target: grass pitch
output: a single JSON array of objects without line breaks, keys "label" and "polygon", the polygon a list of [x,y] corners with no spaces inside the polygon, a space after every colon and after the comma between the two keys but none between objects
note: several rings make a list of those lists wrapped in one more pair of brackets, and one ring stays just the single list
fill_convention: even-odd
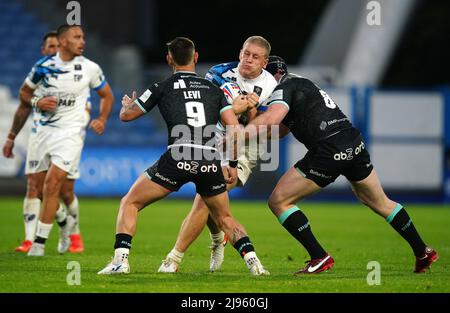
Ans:
[{"label": "grass pitch", "polygon": [[[42,258],[31,258],[12,250],[23,241],[22,198],[0,198],[0,292],[139,292],[162,293],[242,292],[263,293],[342,292],[450,292],[450,207],[438,205],[410,205],[405,207],[425,241],[439,252],[440,258],[426,274],[412,274],[415,259],[407,243],[382,219],[361,205],[344,203],[305,203],[300,206],[309,218],[314,232],[324,247],[335,258],[336,264],[330,271],[316,275],[296,277],[291,274],[299,269],[308,258],[306,251],[296,242],[278,222],[264,202],[252,202],[232,201],[232,211],[246,228],[262,262],[271,273],[269,277],[252,277],[238,254],[230,245],[226,247],[225,260],[221,270],[215,273],[209,273],[209,237],[206,230],[187,252],[177,274],[158,274],[157,270],[162,260],[174,244],[180,223],[190,208],[191,201],[163,200],[147,208],[140,213],[137,232],[130,255],[131,274],[122,276],[100,276],[95,273],[104,267],[113,255],[115,221],[119,203],[119,199],[80,199],[81,229],[85,245],[85,252],[78,255],[71,254],[57,255],[58,226],[54,227],[46,248],[46,256]],[[367,277],[371,270],[366,267],[369,261],[378,261],[381,267],[381,285],[371,285],[367,284]],[[80,263],[81,285],[68,285],[66,279],[71,270],[66,267],[71,260]]]}]

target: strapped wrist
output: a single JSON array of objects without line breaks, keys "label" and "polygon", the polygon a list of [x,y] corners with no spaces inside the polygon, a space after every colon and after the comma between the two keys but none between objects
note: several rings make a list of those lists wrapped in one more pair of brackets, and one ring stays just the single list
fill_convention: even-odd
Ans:
[{"label": "strapped wrist", "polygon": [[17,135],[17,134],[11,131],[10,131],[7,136],[7,140],[12,141],[14,141]]},{"label": "strapped wrist", "polygon": [[238,161],[236,160],[229,160],[229,166],[232,168],[236,168],[238,164]]},{"label": "strapped wrist", "polygon": [[37,96],[33,96],[30,101],[31,106],[35,108],[37,107],[37,105],[38,101],[42,98],[40,98]]}]

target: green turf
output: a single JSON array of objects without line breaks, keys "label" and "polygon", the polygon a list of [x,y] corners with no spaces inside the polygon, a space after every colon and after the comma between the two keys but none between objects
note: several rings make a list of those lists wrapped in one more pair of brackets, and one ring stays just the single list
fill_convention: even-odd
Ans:
[{"label": "green turf", "polygon": [[[21,198],[1,198],[0,203],[0,292],[245,292],[450,292],[450,207],[437,205],[409,205],[407,209],[424,239],[439,252],[440,260],[434,264],[431,271],[420,275],[412,274],[414,259],[409,247],[384,220],[358,204],[327,204],[305,203],[302,208],[309,218],[314,232],[322,244],[335,257],[336,265],[331,271],[317,275],[295,277],[291,275],[308,259],[305,250],[279,225],[277,220],[263,202],[231,202],[234,215],[245,225],[262,262],[271,273],[270,277],[251,277],[239,255],[231,246],[227,246],[225,261],[220,272],[208,273],[209,255],[209,239],[206,230],[187,252],[177,274],[158,274],[157,270],[163,258],[173,246],[180,223],[192,204],[188,201],[165,200],[145,209],[140,215],[137,234],[133,241],[133,247],[130,257],[132,274],[125,276],[99,276],[95,273],[104,267],[113,255],[114,229],[119,199],[80,199],[81,211],[81,227],[86,249],[82,255],[58,255],[56,249],[58,226],[54,228],[47,245],[46,257],[32,258],[12,251],[23,239],[22,207]],[[67,264],[71,261],[79,262],[81,269],[81,285],[71,286],[66,284]],[[368,286],[366,278],[369,272],[366,267],[369,261],[378,261],[381,266],[381,285]]]}]

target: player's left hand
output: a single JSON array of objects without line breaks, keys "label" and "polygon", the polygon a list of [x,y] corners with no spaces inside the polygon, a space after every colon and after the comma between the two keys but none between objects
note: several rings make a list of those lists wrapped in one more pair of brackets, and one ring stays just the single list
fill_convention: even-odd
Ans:
[{"label": "player's left hand", "polygon": [[95,119],[90,122],[90,126],[89,126],[95,133],[99,134],[99,135],[103,133],[105,128],[105,122],[101,119]]}]

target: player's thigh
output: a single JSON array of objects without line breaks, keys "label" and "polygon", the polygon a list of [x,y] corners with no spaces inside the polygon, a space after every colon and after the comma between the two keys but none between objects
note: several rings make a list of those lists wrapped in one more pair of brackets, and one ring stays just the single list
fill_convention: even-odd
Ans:
[{"label": "player's thigh", "polygon": [[121,205],[123,206],[132,205],[136,207],[140,210],[146,206],[154,202],[163,198],[168,195],[171,191],[153,181],[144,173],[138,177],[128,192],[122,200]]},{"label": "player's thigh", "polygon": [[62,168],[57,165],[52,163],[49,168],[45,177],[43,188],[43,194],[45,195],[58,193],[58,196],[65,179],[66,181],[67,172]]},{"label": "player's thigh", "polygon": [[322,188],[312,180],[307,178],[296,168],[292,167],[281,177],[271,195],[269,199],[269,205],[274,212],[279,211],[284,211],[299,201],[308,196],[313,194]]}]

